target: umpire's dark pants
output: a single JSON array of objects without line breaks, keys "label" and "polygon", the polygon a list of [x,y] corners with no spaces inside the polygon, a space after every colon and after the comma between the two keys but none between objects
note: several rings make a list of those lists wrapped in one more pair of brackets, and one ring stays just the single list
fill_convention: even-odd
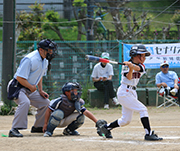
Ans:
[{"label": "umpire's dark pants", "polygon": [[113,84],[111,80],[105,80],[107,81],[102,81],[94,82],[94,86],[100,91],[103,91],[104,93],[104,104],[109,104],[109,100],[110,98],[114,98],[116,96],[114,91]]}]

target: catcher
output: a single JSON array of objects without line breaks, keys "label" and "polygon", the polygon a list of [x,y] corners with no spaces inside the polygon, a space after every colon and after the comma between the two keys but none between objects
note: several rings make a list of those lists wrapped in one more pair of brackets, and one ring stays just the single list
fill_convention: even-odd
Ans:
[{"label": "catcher", "polygon": [[[84,102],[84,100],[80,98],[81,96],[81,88],[80,84],[76,83],[69,82],[65,84],[64,84],[62,88],[63,94],[58,98],[51,101],[45,115],[45,122],[43,127],[44,137],[48,137],[52,136],[53,132],[54,131],[56,127],[66,127],[63,132],[64,135],[81,135],[75,130],[77,129],[84,124],[85,116],[86,116],[90,119],[96,123],[97,131],[98,134],[101,135],[99,129],[102,125],[107,124],[107,122],[103,120],[97,120],[97,118],[89,111],[84,107],[83,108]],[[74,111],[76,110],[77,112]]]}]

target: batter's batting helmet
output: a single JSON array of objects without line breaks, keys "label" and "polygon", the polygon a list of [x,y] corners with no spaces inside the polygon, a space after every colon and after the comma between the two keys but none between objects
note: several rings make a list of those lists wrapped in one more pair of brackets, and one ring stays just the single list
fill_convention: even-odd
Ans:
[{"label": "batter's batting helmet", "polygon": [[148,52],[145,46],[141,44],[135,44],[137,45],[133,45],[131,48],[129,55],[130,57],[134,57],[138,55],[139,54],[145,54],[145,56],[150,56],[151,54],[152,53]]},{"label": "batter's batting helmet", "polygon": [[38,45],[38,48],[42,48],[48,51],[48,49],[56,50],[57,48],[57,44],[53,41],[52,41],[49,39],[43,39],[45,40],[41,40]]},{"label": "batter's batting helmet", "polygon": [[75,82],[76,83],[68,82],[64,84],[62,88],[62,91],[64,95],[66,91],[69,91],[75,89],[79,89],[77,90],[81,91],[81,85],[79,83]]}]

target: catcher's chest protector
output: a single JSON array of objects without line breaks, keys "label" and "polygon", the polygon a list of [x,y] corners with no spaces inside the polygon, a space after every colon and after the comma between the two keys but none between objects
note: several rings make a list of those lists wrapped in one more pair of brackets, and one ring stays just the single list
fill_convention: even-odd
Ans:
[{"label": "catcher's chest protector", "polygon": [[62,102],[59,104],[58,109],[62,110],[64,113],[64,117],[66,117],[73,113],[75,110],[75,106],[74,102],[71,102],[67,99],[68,98],[62,95]]}]

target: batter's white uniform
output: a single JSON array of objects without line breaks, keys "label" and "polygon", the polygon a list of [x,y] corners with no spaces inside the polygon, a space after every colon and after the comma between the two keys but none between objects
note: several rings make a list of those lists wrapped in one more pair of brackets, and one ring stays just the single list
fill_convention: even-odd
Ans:
[{"label": "batter's white uniform", "polygon": [[118,100],[122,106],[122,116],[119,120],[118,118],[118,123],[120,126],[124,126],[130,123],[130,122],[132,118],[133,112],[136,111],[140,113],[140,117],[148,117],[148,114],[147,109],[137,98],[136,87],[138,83],[140,78],[145,72],[145,66],[142,64],[138,64],[138,65],[141,69],[139,72],[135,71],[133,71],[133,75],[131,80],[128,80],[125,75],[129,72],[129,68],[127,65],[123,65],[122,68],[122,73],[121,71],[122,76],[121,85],[118,89],[117,94]]}]

